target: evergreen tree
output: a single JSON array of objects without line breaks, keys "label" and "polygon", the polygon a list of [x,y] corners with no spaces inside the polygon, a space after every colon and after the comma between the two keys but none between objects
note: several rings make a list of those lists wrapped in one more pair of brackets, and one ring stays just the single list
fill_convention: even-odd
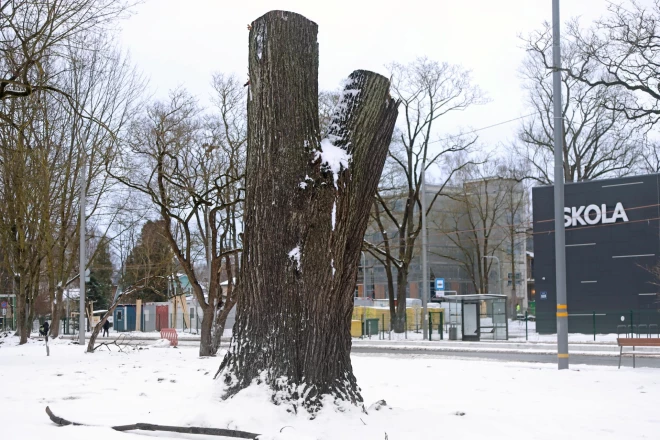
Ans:
[{"label": "evergreen tree", "polygon": [[93,301],[94,310],[107,310],[112,301],[112,281],[113,267],[107,238],[103,237],[99,242],[97,251],[93,260],[90,266],[90,279],[87,285],[86,294],[89,301]]},{"label": "evergreen tree", "polygon": [[124,287],[140,285],[144,286],[132,297],[146,301],[167,301],[167,291],[168,277],[171,273],[172,269],[173,254],[170,246],[164,237],[165,221],[148,221],[142,228],[140,239],[129,255],[126,262],[126,269],[123,279]]}]

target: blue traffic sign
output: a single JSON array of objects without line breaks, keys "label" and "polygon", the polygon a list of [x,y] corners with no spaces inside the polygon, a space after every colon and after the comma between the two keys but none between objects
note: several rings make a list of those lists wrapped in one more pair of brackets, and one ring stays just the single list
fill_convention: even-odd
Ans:
[{"label": "blue traffic sign", "polygon": [[547,292],[545,291],[541,291],[540,294],[540,298],[543,300],[547,299]]},{"label": "blue traffic sign", "polygon": [[436,278],[435,281],[435,291],[443,291],[445,290],[444,279],[445,278]]},{"label": "blue traffic sign", "polygon": [[8,305],[6,301],[2,301],[2,303],[0,303],[0,307],[4,309],[7,308]]}]

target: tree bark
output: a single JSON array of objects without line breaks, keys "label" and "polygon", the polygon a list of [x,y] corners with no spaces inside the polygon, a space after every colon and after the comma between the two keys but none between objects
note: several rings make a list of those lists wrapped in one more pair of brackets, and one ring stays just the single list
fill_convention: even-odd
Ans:
[{"label": "tree bark", "polygon": [[61,286],[55,287],[55,301],[51,303],[51,317],[50,334],[52,338],[56,338],[59,336],[60,324],[62,312],[63,290]]},{"label": "tree bark", "polygon": [[216,352],[213,347],[212,340],[212,331],[214,315],[214,305],[205,305],[203,308],[203,314],[200,329],[200,356],[215,356]]},{"label": "tree bark", "polygon": [[18,310],[16,324],[17,333],[20,338],[19,344],[26,344],[29,336],[29,330],[27,330],[25,324],[27,317],[27,306],[25,294],[21,293],[17,295],[17,306]]},{"label": "tree bark", "polygon": [[395,333],[402,333],[407,329],[405,328],[406,322],[406,290],[408,283],[408,267],[404,265],[397,271],[397,293],[396,316],[394,323],[394,329]]},{"label": "tree bark", "polygon": [[272,10],[252,23],[249,46],[248,148],[246,170],[246,199],[244,244],[238,285],[240,292],[231,346],[221,365],[226,397],[230,397],[258,380],[271,388],[274,402],[291,404],[295,411],[299,404],[313,412],[319,408],[326,394],[361,406],[362,398],[352,371],[350,325],[361,246],[373,197],[382,171],[397,116],[397,103],[389,97],[389,80],[372,72],[356,71],[350,75],[334,114],[328,138],[320,142],[318,114],[318,58],[317,25],[298,14]]}]

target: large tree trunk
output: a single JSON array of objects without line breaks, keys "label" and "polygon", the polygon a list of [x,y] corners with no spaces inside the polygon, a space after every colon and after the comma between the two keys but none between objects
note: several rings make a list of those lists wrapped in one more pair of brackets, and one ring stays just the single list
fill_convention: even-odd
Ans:
[{"label": "large tree trunk", "polygon": [[397,277],[397,293],[396,316],[394,324],[394,331],[397,333],[402,333],[405,331],[406,321],[406,293],[408,282],[408,268],[404,266],[398,270]]},{"label": "large tree trunk", "polygon": [[200,356],[204,357],[209,356],[215,356],[216,352],[213,346],[212,335],[212,331],[214,319],[214,306],[206,304],[202,306],[203,310],[203,314],[200,329]]},{"label": "large tree trunk", "polygon": [[51,321],[49,333],[52,338],[57,338],[59,335],[61,317],[63,296],[63,288],[59,286],[55,288],[54,300],[51,304]]},{"label": "large tree trunk", "polygon": [[227,318],[230,311],[234,304],[226,304],[220,309],[216,309],[216,315],[214,323],[213,323],[211,340],[213,348],[216,353],[219,349],[221,344],[221,339],[223,335]]},{"label": "large tree trunk", "polygon": [[323,396],[327,395],[359,405],[363,401],[352,370],[350,325],[360,252],[372,201],[387,153],[397,115],[397,103],[389,97],[389,80],[372,72],[356,71],[350,75],[333,118],[329,138],[319,142],[318,99],[318,49],[316,24],[297,14],[273,10],[252,23],[249,46],[248,148],[246,174],[245,228],[239,282],[240,294],[231,346],[221,365],[226,397],[232,396],[257,380],[266,383],[273,391],[273,402],[300,404],[313,411],[320,407]]},{"label": "large tree trunk", "polygon": [[21,290],[17,296],[17,306],[18,310],[16,322],[16,332],[20,339],[19,344],[26,344],[29,336],[29,330],[27,329],[25,324],[27,319],[27,309],[26,296]]}]

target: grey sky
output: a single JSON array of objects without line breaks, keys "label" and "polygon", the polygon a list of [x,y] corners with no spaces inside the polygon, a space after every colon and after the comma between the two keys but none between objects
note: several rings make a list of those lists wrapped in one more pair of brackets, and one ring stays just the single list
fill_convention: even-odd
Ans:
[{"label": "grey sky", "polygon": [[[481,128],[526,114],[518,71],[525,52],[518,36],[539,28],[543,21],[551,21],[551,0],[403,0],[397,1],[379,0],[286,0],[277,2],[260,0],[229,1],[213,0],[149,0],[135,9],[135,15],[123,24],[122,43],[130,52],[134,61],[150,80],[150,87],[156,97],[165,97],[168,90],[182,85],[206,103],[210,92],[210,80],[212,72],[234,73],[247,80],[247,24],[271,9],[282,9],[300,13],[319,24],[320,62],[319,86],[323,89],[335,89],[341,80],[358,67],[385,73],[384,65],[392,61],[405,63],[419,56],[462,65],[473,70],[475,83],[485,90],[492,101],[486,105],[472,108],[440,122],[436,135],[440,137],[456,133],[460,129]],[[562,0],[562,20],[581,15],[586,24],[606,12],[608,0]],[[480,142],[492,146],[510,141],[514,136],[518,121],[480,132]]]}]

